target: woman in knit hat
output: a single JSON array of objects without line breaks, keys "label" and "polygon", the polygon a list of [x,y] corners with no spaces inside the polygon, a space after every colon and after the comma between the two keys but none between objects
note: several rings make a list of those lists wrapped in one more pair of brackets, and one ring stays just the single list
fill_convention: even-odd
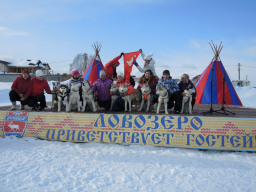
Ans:
[{"label": "woman in knit hat", "polygon": [[20,76],[15,79],[11,87],[11,90],[9,94],[10,100],[12,102],[12,106],[11,110],[16,110],[16,101],[20,101],[21,105],[20,109],[23,110],[25,105],[28,104],[29,100],[30,99],[28,99],[32,92],[32,83],[31,78],[29,74],[29,72],[24,70]]},{"label": "woman in knit hat", "polygon": [[36,109],[43,110],[46,106],[46,101],[44,93],[45,90],[48,94],[53,94],[50,89],[48,82],[45,80],[43,72],[41,70],[37,70],[36,73],[36,77],[32,78],[32,83],[33,85],[31,99],[30,97],[29,103],[28,105],[34,109],[32,110],[38,110]]},{"label": "woman in knit hat", "polygon": [[158,76],[157,75],[155,71],[155,60],[152,58],[153,54],[154,53],[150,53],[147,55],[145,55],[142,50],[143,49],[138,50],[141,52],[141,55],[144,61],[145,61],[144,66],[143,68],[140,67],[136,61],[135,60],[133,64],[138,68],[138,69],[141,73],[145,73],[147,70],[151,70],[154,76]]},{"label": "woman in knit hat", "polygon": [[71,88],[71,84],[74,83],[81,83],[85,80],[81,77],[80,78],[80,74],[78,70],[73,70],[71,74],[72,74],[71,80],[70,81],[68,85],[68,90],[72,89]]},{"label": "woman in knit hat", "polygon": [[[116,86],[117,84],[120,88],[120,85],[125,84],[127,84],[128,88],[128,91],[119,97],[115,102],[112,109],[114,111],[123,111],[125,108],[125,103],[121,96],[129,95],[133,93],[134,92],[134,88],[127,79],[124,78],[124,73],[122,72],[118,72],[117,75],[117,79]],[[113,95],[112,91],[110,94]]]},{"label": "woman in knit hat", "polygon": [[100,78],[93,83],[92,88],[93,90],[96,94],[96,96],[99,106],[105,108],[107,110],[109,110],[111,106],[111,99],[110,90],[112,82],[112,80],[107,77],[105,71],[103,70],[101,70],[99,74],[99,76]]}]

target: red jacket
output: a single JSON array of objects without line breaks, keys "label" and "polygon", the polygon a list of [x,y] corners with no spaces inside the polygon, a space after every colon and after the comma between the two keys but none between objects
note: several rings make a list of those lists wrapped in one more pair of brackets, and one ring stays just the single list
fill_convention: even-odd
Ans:
[{"label": "red jacket", "polygon": [[36,96],[40,94],[44,94],[44,89],[48,94],[52,94],[52,93],[49,86],[47,81],[45,79],[41,80],[40,81],[37,77],[33,77],[35,78],[32,78],[33,87],[32,92],[32,96]]},{"label": "red jacket", "polygon": [[118,56],[117,57],[110,61],[105,65],[104,70],[106,72],[106,76],[111,79],[113,79],[113,75],[115,79],[116,77],[116,67],[114,67],[114,63],[115,64],[120,62],[118,60],[122,57]]},{"label": "red jacket", "polygon": [[18,94],[22,93],[23,94],[25,98],[27,98],[31,95],[32,91],[32,83],[30,75],[26,80],[22,78],[22,75],[21,75],[15,79],[11,87],[12,90],[16,91],[17,95]]},{"label": "red jacket", "polygon": [[[116,83],[119,87],[121,84],[127,84],[128,86],[128,91],[126,92],[128,96],[129,95],[132,94],[134,92],[134,88],[130,83],[128,80],[124,79],[120,82],[121,81],[117,81]],[[112,94],[114,93],[110,92],[111,95],[114,95]]]}]

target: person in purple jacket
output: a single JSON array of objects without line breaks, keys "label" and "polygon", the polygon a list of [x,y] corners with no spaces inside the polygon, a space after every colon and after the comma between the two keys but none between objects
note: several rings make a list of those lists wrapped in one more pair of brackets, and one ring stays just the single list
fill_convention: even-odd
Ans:
[{"label": "person in purple jacket", "polygon": [[111,99],[110,90],[112,82],[112,80],[108,78],[107,78],[106,74],[104,70],[101,70],[99,76],[100,78],[93,83],[92,88],[96,95],[97,101],[100,107],[102,107],[106,109],[107,110],[109,110],[111,106]]}]

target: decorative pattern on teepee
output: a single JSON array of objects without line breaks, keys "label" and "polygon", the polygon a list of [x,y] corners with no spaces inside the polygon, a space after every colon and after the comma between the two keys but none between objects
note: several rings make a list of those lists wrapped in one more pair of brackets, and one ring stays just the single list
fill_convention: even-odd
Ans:
[{"label": "decorative pattern on teepee", "polygon": [[95,50],[95,54],[90,64],[86,69],[82,77],[83,78],[86,80],[90,81],[92,86],[94,81],[96,81],[99,77],[99,72],[104,69],[104,67],[101,61],[101,59],[99,53],[100,50],[102,46],[103,45],[96,43],[93,44],[93,49]]},{"label": "decorative pattern on teepee", "polygon": [[[223,47],[220,42],[219,48],[218,46],[213,44],[213,42],[212,41],[212,46],[210,42],[210,45],[214,53],[214,56],[211,62],[201,75],[199,77],[195,83],[195,85],[197,93],[196,100],[196,104],[215,104],[236,105],[242,105],[242,104],[235,90],[225,69],[219,56],[221,51]],[[211,86],[212,83],[212,88]],[[212,99],[212,103],[211,102]]]}]

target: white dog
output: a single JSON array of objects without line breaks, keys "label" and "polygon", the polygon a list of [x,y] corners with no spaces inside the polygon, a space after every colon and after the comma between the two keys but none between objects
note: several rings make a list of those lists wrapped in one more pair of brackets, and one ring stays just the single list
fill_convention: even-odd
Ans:
[{"label": "white dog", "polygon": [[121,84],[119,88],[119,90],[120,94],[122,98],[125,102],[125,110],[123,111],[127,111],[127,102],[129,105],[129,110],[131,113],[131,95],[126,95],[122,96],[124,94],[128,91],[128,87],[127,84]]},{"label": "white dog", "polygon": [[110,90],[111,94],[112,92],[113,94],[111,97],[111,106],[110,110],[112,110],[114,104],[118,97],[119,93],[119,86],[115,84],[112,84]]},{"label": "white dog", "polygon": [[161,105],[162,103],[164,104],[165,114],[168,114],[167,105],[168,107],[169,97],[169,93],[167,89],[165,89],[167,88],[163,86],[159,86],[158,90],[156,92],[157,95],[159,95],[158,100],[157,108],[156,113],[159,114]]},{"label": "white dog", "polygon": [[81,83],[73,83],[75,84],[71,84],[71,88],[69,96],[69,98],[68,102],[66,106],[66,111],[68,112],[72,110],[76,110],[80,112],[81,109],[80,98],[79,90],[81,86]]},{"label": "white dog", "polygon": [[192,114],[192,94],[195,93],[195,89],[193,88],[191,89],[186,89],[183,91],[187,94],[184,96],[183,97],[182,102],[182,106],[181,113],[188,113]]},{"label": "white dog", "polygon": [[141,91],[142,95],[141,97],[142,99],[140,107],[138,110],[139,111],[141,111],[144,106],[145,101],[146,99],[146,112],[148,112],[151,107],[151,105],[153,102],[153,94],[151,94],[151,89],[148,84],[149,83],[145,83],[141,85]]},{"label": "white dog", "polygon": [[61,109],[62,109],[66,107],[67,103],[68,96],[67,89],[68,91],[68,86],[63,84],[62,83],[59,87],[57,94],[58,102],[58,110],[60,113]]},{"label": "white dog", "polygon": [[88,103],[88,104],[94,113],[95,111],[96,113],[95,99],[94,93],[90,85],[90,81],[85,80],[84,82],[83,80],[82,87],[82,94],[83,104],[82,111],[85,111],[86,104]]},{"label": "white dog", "polygon": [[52,103],[51,108],[54,109],[52,108],[57,108],[57,106],[55,105],[57,102],[58,101],[57,94],[60,83],[59,81],[54,81],[56,82],[52,82],[53,86],[52,92],[54,92],[52,95]]}]

